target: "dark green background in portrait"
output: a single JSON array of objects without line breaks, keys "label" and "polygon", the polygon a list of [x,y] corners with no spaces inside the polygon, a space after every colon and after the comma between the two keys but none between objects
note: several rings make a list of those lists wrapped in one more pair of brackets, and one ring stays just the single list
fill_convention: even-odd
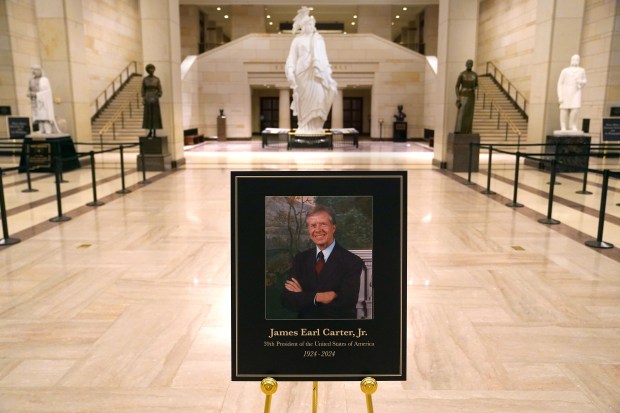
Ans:
[{"label": "dark green background in portrait", "polygon": [[[406,380],[406,171],[391,172],[387,171],[357,172],[231,172],[232,281],[231,300],[232,359],[231,372],[232,380],[259,380],[266,377],[272,377],[278,380],[360,380],[369,376],[382,380]],[[372,199],[371,238],[373,275],[374,309],[373,320],[323,320],[267,319],[265,299],[266,267],[266,218],[265,198],[275,196],[357,197],[368,197]],[[278,341],[293,343],[293,347],[267,346],[269,331],[299,331],[303,328],[310,330],[364,330],[368,335],[362,339],[322,337],[318,338],[288,337]],[[310,342],[314,350],[321,349],[318,345],[329,344],[333,341],[346,346],[324,348],[335,352],[335,356],[306,358],[303,346]],[[374,346],[359,346],[364,342],[371,342]]]},{"label": "dark green background in portrait", "polygon": [[285,280],[290,271],[293,258],[298,252],[308,249],[314,246],[308,235],[305,223],[305,216],[315,203],[331,207],[336,216],[336,229],[335,238],[338,244],[349,250],[372,250],[372,196],[319,196],[310,198],[298,196],[267,196],[265,200],[265,225],[266,229],[265,250],[266,267],[265,272],[266,319],[297,319],[297,314],[283,307],[280,301],[280,294]]}]

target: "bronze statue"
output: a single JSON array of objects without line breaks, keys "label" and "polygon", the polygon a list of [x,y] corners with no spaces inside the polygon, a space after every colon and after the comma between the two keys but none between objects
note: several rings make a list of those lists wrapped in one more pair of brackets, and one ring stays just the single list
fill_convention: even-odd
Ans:
[{"label": "bronze statue", "polygon": [[472,134],[472,127],[476,95],[476,91],[478,87],[478,75],[472,70],[473,64],[473,60],[469,59],[466,63],[466,70],[459,74],[455,88],[457,97],[456,105],[458,109],[455,131],[456,134]]},{"label": "bronze statue", "polygon": [[159,102],[159,99],[162,95],[162,90],[160,81],[158,77],[154,76],[155,68],[154,64],[148,64],[145,69],[148,74],[143,80],[142,84],[141,93],[144,105],[143,122],[142,128],[149,130],[147,137],[156,137],[156,129],[163,129],[162,120]]},{"label": "bronze statue", "polygon": [[403,105],[398,105],[397,108],[398,108],[398,112],[394,115],[395,120],[399,122],[403,122],[405,120],[406,116],[406,115],[403,111]]}]

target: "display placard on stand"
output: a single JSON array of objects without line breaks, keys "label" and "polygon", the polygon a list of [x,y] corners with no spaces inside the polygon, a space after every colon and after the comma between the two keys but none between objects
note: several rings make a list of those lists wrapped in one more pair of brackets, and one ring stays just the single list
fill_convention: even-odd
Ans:
[{"label": "display placard on stand", "polygon": [[[377,380],[406,380],[406,205],[407,173],[402,171],[308,172],[231,172],[232,230],[232,380],[262,380],[267,377],[280,381],[362,380],[370,376]],[[336,223],[331,229],[336,243],[322,270],[315,274],[318,284],[310,288],[302,272],[314,270],[314,259],[311,268],[306,268],[305,254],[314,249],[316,239],[311,237],[305,222],[306,213],[317,205],[328,206],[335,214]],[[284,293],[286,281],[298,277],[305,290],[291,299],[300,305],[292,309],[290,294]],[[328,304],[322,304],[316,293],[334,290],[336,298]],[[346,276],[347,283],[336,282],[348,269],[352,267],[356,277]],[[349,306],[352,287],[354,291],[353,308],[341,311],[337,306]],[[301,295],[313,295],[309,307]]]}]

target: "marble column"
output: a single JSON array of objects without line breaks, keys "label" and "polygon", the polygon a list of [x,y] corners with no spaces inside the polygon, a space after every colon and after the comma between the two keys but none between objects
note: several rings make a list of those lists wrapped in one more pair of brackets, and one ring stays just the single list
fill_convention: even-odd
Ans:
[{"label": "marble column", "polygon": [[84,37],[84,26],[81,0],[34,0],[40,43],[41,64],[44,74],[49,79],[55,101],[55,115],[61,129],[72,136],[75,141],[92,141],[92,130],[90,120],[91,115],[90,111],[88,70],[86,62],[86,51]]},{"label": "marble column", "polygon": [[434,164],[440,166],[445,165],[446,160],[447,138],[448,134],[454,131],[457,112],[455,86],[458,76],[465,68],[465,62],[469,59],[474,60],[474,71],[477,64],[481,62],[476,62],[477,24],[478,20],[478,0],[440,0],[439,4],[438,41],[438,71],[436,81],[436,91],[437,95],[435,113]]},{"label": "marble column", "polygon": [[290,90],[287,86],[286,88],[279,88],[279,128],[290,129],[291,127],[290,104]]},{"label": "marble column", "polygon": [[155,75],[160,78],[163,92],[160,102],[164,130],[162,134],[168,137],[168,150],[171,155],[172,167],[176,167],[185,163],[183,148],[184,142],[183,138],[182,97],[182,89],[180,72],[179,68],[181,61],[180,51],[179,4],[178,0],[160,0],[155,8],[151,0],[140,0],[140,7],[142,26],[142,33],[144,66],[150,63],[156,66]]},{"label": "marble column", "polygon": [[332,111],[331,120],[331,124],[332,128],[343,128],[343,90],[338,87],[338,92],[335,97],[332,106],[331,113]]},{"label": "marble column", "polygon": [[571,56],[580,52],[581,36],[585,6],[585,0],[539,0],[537,4],[535,40],[530,95],[528,112],[529,116],[528,127],[528,143],[545,143],[547,135],[552,134],[554,130],[560,129],[560,120],[557,90],[557,82],[562,69],[570,65]]}]

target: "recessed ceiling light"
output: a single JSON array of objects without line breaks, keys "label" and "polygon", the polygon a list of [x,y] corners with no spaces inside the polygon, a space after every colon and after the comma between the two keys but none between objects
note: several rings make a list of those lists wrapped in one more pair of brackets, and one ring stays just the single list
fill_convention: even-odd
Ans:
[{"label": "recessed ceiling light", "polygon": [[398,19],[401,17],[398,15],[396,15],[395,18]]},{"label": "recessed ceiling light", "polygon": [[353,18],[356,19],[359,17],[356,15],[354,15]]},{"label": "recessed ceiling light", "polygon": [[269,19],[272,17],[269,15],[267,15],[266,18]]},{"label": "recessed ceiling light", "polygon": [[356,22],[354,21],[350,23],[352,24],[350,25],[356,25]]},{"label": "recessed ceiling light", "polygon": [[224,14],[224,18],[227,19],[230,17],[226,14],[225,16]]},{"label": "recessed ceiling light", "polygon": [[407,9],[406,5],[404,8],[403,6],[403,11],[406,11]]},{"label": "recessed ceiling light", "polygon": [[221,7],[217,7],[216,10],[219,11],[221,10]]}]

